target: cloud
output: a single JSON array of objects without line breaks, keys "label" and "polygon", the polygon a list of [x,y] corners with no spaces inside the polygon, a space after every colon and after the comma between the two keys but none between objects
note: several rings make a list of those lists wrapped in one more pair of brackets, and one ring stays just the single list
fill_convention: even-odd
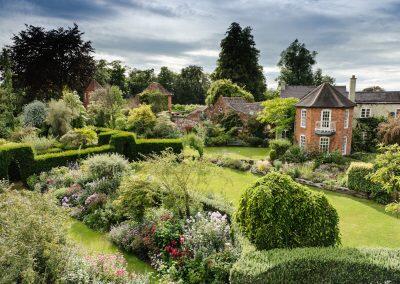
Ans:
[{"label": "cloud", "polygon": [[236,21],[243,26],[251,26],[257,46],[260,51],[260,63],[264,68],[269,87],[276,85],[274,79],[280,74],[276,66],[281,51],[297,38],[311,50],[318,50],[317,65],[326,73],[335,77],[338,83],[348,83],[348,79],[353,73],[359,78],[357,86],[380,85],[389,90],[400,88],[400,55],[398,47],[400,43],[400,5],[398,0],[334,0],[275,0],[204,0],[200,1],[176,0],[163,1],[129,0],[68,0],[49,1],[41,0],[0,0],[0,46],[9,43],[12,35],[24,28],[24,23],[54,28],[58,26],[71,26],[75,21],[85,33],[85,39],[90,39],[95,47],[97,58],[117,58],[134,68],[152,68],[156,70],[165,65],[175,70],[191,64],[202,65],[207,72],[213,72],[220,49],[219,44],[231,22]]}]

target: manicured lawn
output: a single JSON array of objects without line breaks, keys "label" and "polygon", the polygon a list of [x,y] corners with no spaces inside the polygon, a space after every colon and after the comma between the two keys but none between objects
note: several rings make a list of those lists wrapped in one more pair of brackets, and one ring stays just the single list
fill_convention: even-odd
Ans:
[{"label": "manicured lawn", "polygon": [[[327,197],[329,201],[336,209],[340,218],[340,229],[343,246],[360,247],[400,247],[400,220],[384,212],[384,206],[375,203],[371,201],[357,198],[346,195],[314,188],[309,188],[314,191],[322,191]],[[241,172],[224,168],[223,174],[219,173],[214,175],[209,184],[209,191],[214,193],[221,194],[228,200],[232,201],[234,204],[238,204],[242,192],[250,185],[259,178],[248,172]]]},{"label": "manicured lawn", "polygon": [[252,159],[256,160],[265,159],[267,158],[269,152],[269,148],[247,147],[237,147],[231,146],[233,147],[206,147],[205,150],[205,154],[211,156],[223,155],[224,156],[236,159]]},{"label": "manicured lawn", "polygon": [[[112,244],[105,233],[98,232],[91,229],[81,222],[73,219],[71,219],[71,226],[68,234],[70,238],[84,249],[91,253],[113,253],[122,252],[113,244]],[[146,263],[142,261],[136,257],[132,254],[127,253],[123,253],[124,257],[127,262],[129,271],[139,273],[141,274],[151,272],[155,271]]]}]

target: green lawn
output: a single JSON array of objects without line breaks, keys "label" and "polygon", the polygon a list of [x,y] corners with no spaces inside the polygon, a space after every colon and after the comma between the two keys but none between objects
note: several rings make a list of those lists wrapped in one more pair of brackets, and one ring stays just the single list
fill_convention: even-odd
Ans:
[{"label": "green lawn", "polygon": [[68,234],[71,239],[85,250],[91,253],[115,253],[119,252],[123,254],[127,262],[128,267],[127,267],[129,271],[138,273],[142,274],[155,271],[148,264],[142,261],[136,257],[132,254],[126,253],[122,253],[107,237],[105,233],[98,232],[91,229],[81,222],[73,219],[71,219],[71,226],[69,230]]},{"label": "green lawn", "polygon": [[[340,218],[340,229],[343,246],[360,247],[400,247],[400,220],[384,212],[384,206],[380,205],[368,200],[361,199],[338,193],[316,189],[317,188],[309,188],[315,191],[322,191],[327,197],[329,201],[336,209]],[[247,172],[240,172],[225,168],[222,175],[220,171],[212,177],[208,186],[208,190],[214,193],[221,194],[226,198],[236,204],[239,202],[241,193],[259,177]]]},{"label": "green lawn", "polygon": [[269,150],[268,148],[248,147],[236,147],[233,146],[229,147],[206,147],[205,150],[205,154],[211,156],[223,155],[224,156],[236,159],[252,159],[257,160],[264,159],[268,156]]}]

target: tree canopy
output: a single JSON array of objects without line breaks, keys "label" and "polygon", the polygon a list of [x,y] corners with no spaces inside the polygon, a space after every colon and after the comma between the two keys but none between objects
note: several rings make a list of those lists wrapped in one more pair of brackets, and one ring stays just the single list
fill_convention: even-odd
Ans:
[{"label": "tree canopy", "polygon": [[226,37],[220,42],[221,50],[217,63],[217,67],[212,76],[214,80],[223,79],[228,79],[242,87],[254,95],[255,100],[259,101],[263,100],[263,96],[266,89],[266,80],[264,75],[262,66],[259,63],[259,51],[255,46],[254,36],[251,33],[252,29],[249,27],[242,29],[238,23],[235,22],[231,24],[226,33]]},{"label": "tree canopy", "polygon": [[11,66],[13,74],[13,84],[15,88],[26,90],[28,100],[41,99],[60,98],[64,86],[82,93],[95,71],[95,62],[92,56],[94,50],[90,41],[84,41],[82,37],[83,33],[79,30],[76,24],[72,27],[46,30],[44,28],[30,25],[24,30],[12,38],[13,44],[9,46],[12,65]]},{"label": "tree canopy", "polygon": [[282,86],[282,84],[293,85],[318,85],[325,82],[334,83],[335,79],[327,75],[323,75],[321,69],[317,69],[315,73],[313,73],[313,67],[316,63],[316,57],[318,53],[315,51],[309,51],[306,47],[304,43],[300,43],[298,39],[297,39],[291,43],[288,48],[282,51],[280,60],[277,65],[280,67],[280,75],[277,79]]},{"label": "tree canopy", "polygon": [[273,126],[272,131],[276,133],[279,133],[285,130],[292,130],[295,118],[295,105],[299,100],[296,98],[276,98],[274,99],[268,100],[262,103],[264,109],[260,112],[258,116],[258,120],[263,123],[269,124]]},{"label": "tree canopy", "polygon": [[207,90],[210,84],[208,76],[203,72],[203,68],[195,65],[191,65],[182,69],[176,81],[174,89],[174,102],[181,104],[202,104],[205,99]]},{"label": "tree canopy", "polygon": [[361,91],[366,92],[381,92],[385,91],[385,89],[379,86],[373,86],[365,88]]},{"label": "tree canopy", "polygon": [[207,92],[207,96],[206,101],[207,105],[211,105],[215,103],[218,99],[220,96],[227,97],[243,97],[245,100],[250,101],[254,101],[254,99],[253,95],[234,83],[233,84],[231,80],[225,79],[221,79],[212,83],[210,87]]}]

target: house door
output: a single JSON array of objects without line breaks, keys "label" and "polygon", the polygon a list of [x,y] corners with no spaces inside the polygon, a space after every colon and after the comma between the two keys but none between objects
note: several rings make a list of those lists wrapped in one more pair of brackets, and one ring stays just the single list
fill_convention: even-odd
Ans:
[{"label": "house door", "polygon": [[321,127],[324,128],[328,128],[330,127],[331,115],[331,110],[322,110],[321,115]]}]

